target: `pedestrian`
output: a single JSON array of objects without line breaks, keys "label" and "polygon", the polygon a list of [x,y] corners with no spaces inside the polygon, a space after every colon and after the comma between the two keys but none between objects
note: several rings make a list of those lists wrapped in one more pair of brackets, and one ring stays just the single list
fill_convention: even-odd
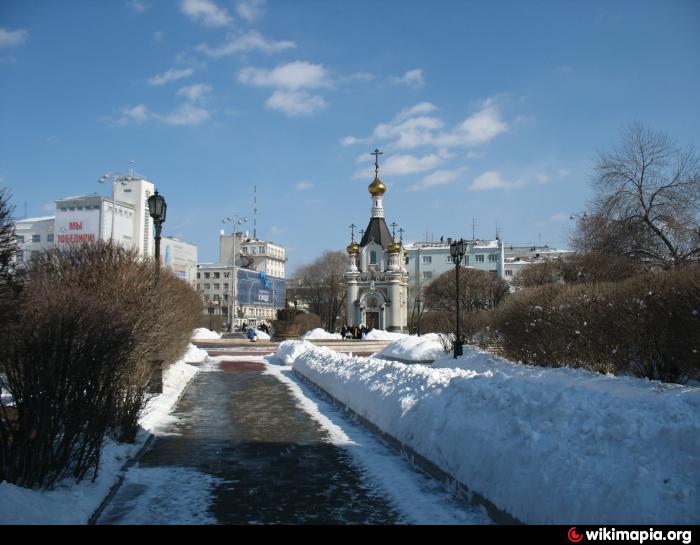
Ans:
[{"label": "pedestrian", "polygon": [[250,340],[252,342],[256,342],[258,338],[255,329],[254,330],[252,326],[248,328],[247,332],[247,336]]},{"label": "pedestrian", "polygon": [[346,335],[347,331],[347,329],[345,325],[343,325],[340,331],[341,337],[342,338],[344,339]]}]

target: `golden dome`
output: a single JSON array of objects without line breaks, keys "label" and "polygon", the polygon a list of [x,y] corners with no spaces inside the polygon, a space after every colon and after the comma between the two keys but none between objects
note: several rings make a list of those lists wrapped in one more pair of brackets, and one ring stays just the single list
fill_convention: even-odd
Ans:
[{"label": "golden dome", "polygon": [[374,181],[368,186],[368,190],[372,196],[379,196],[383,195],[386,191],[386,187],[384,183],[380,179],[376,174]]},{"label": "golden dome", "polygon": [[352,242],[351,244],[347,246],[347,253],[350,255],[355,255],[359,253],[359,246],[356,242]]},{"label": "golden dome", "polygon": [[397,242],[392,242],[392,243],[388,245],[388,251],[391,253],[399,253],[401,249],[401,243]]}]

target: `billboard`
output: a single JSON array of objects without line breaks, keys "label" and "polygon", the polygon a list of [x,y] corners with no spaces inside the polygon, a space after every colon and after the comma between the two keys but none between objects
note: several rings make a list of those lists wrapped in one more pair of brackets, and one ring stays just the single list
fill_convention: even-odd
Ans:
[{"label": "billboard", "polygon": [[90,209],[88,210],[57,211],[55,218],[55,225],[54,229],[55,237],[55,242],[57,245],[70,244],[78,244],[86,242],[94,242],[100,238],[100,209]]},{"label": "billboard", "polygon": [[237,275],[238,279],[237,286],[237,302],[241,305],[268,306],[274,308],[284,308],[286,293],[286,284],[284,279],[267,276],[265,272],[260,272],[243,269],[237,269]]}]

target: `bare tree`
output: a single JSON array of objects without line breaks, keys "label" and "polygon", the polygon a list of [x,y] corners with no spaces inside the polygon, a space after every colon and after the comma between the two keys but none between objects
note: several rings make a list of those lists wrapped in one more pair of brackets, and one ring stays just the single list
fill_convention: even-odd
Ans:
[{"label": "bare tree", "polygon": [[[460,308],[465,311],[479,311],[494,308],[509,293],[509,286],[506,281],[488,272],[465,268],[460,273]],[[446,271],[430,283],[424,290],[424,300],[428,311],[449,311],[454,312],[456,308],[456,284],[454,271]]]},{"label": "bare tree", "polygon": [[572,238],[572,246],[581,251],[631,256],[642,262],[667,268],[675,267],[700,258],[700,163],[694,148],[681,149],[665,134],[648,129],[639,124],[634,124],[623,130],[621,146],[609,152],[600,152],[592,185],[596,193],[591,211],[578,219],[576,232]]},{"label": "bare tree", "polygon": [[342,315],[341,311],[345,300],[346,292],[343,275],[347,265],[347,255],[342,252],[326,251],[311,264],[300,267],[289,281],[287,291],[289,300],[307,303],[311,312],[320,316],[323,327],[327,330],[333,332],[336,326],[337,317]]}]

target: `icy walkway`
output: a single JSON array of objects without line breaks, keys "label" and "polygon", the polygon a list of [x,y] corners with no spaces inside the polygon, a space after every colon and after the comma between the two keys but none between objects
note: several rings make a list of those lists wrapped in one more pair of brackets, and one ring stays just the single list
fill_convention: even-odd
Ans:
[{"label": "icy walkway", "polygon": [[209,363],[193,381],[174,412],[174,420],[156,432],[157,438],[152,448],[127,475],[124,485],[100,518],[99,524],[181,524],[185,523],[242,524],[320,524],[483,523],[488,521],[481,512],[473,512],[454,501],[432,481],[415,472],[409,464],[353,424],[344,421],[329,407],[321,407],[322,402],[308,398],[299,385],[274,366],[264,364],[262,358],[252,354],[247,357],[222,356]]}]

